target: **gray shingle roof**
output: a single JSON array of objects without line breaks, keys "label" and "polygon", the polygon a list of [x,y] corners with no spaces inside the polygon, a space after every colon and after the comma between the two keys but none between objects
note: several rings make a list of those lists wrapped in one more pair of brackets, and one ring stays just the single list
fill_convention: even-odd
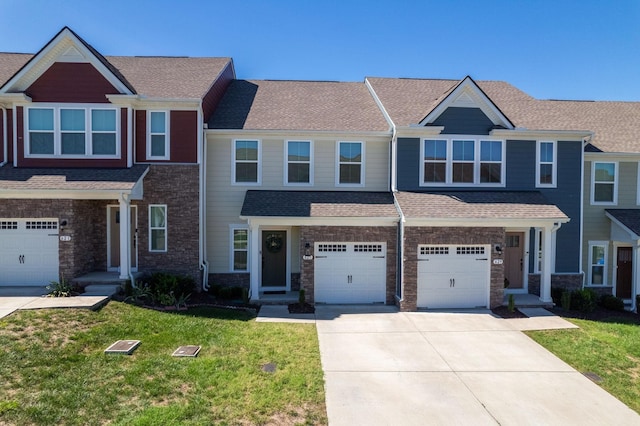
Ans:
[{"label": "gray shingle roof", "polygon": [[250,190],[246,193],[240,216],[299,217],[358,217],[399,218],[398,212],[395,207],[392,194],[388,192],[326,191],[288,191]]},{"label": "gray shingle roof", "polygon": [[5,191],[62,190],[87,191],[113,190],[118,191],[131,191],[150,166],[139,164],[129,168],[14,168],[10,165],[6,165],[0,168],[0,192]]},{"label": "gray shingle roof", "polygon": [[389,131],[389,126],[383,115],[364,83],[346,82],[244,80],[236,80],[231,83],[217,110],[207,123],[210,129],[298,130],[336,131]]},{"label": "gray shingle roof", "polygon": [[477,191],[471,192],[457,191],[453,192],[398,192],[396,196],[405,218],[464,219],[564,219],[569,218],[556,206],[548,202],[541,193],[533,191]]},{"label": "gray shingle roof", "polygon": [[608,213],[630,230],[637,235],[640,236],[640,209],[606,209],[607,214]]}]

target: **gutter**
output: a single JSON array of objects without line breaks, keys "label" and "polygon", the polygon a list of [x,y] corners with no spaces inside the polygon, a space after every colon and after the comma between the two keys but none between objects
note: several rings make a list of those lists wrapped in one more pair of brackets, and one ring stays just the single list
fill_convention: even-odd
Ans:
[{"label": "gutter", "polygon": [[198,153],[201,157],[199,162],[200,166],[199,173],[199,191],[200,195],[199,206],[199,268],[202,272],[202,291],[209,291],[208,277],[209,273],[209,266],[206,255],[206,159],[207,155],[206,126],[204,122],[203,115],[202,101],[200,101],[198,112],[198,122],[202,124],[202,129],[198,136],[198,142],[199,148]]},{"label": "gutter", "polygon": [[[404,264],[403,260],[404,252],[404,241],[405,225],[406,219],[396,196],[397,191],[393,191],[394,204],[399,215],[400,215],[398,237],[398,249],[397,265],[398,265],[396,277],[396,287],[394,297],[398,303],[402,302],[404,294],[403,291]],[[400,297],[398,297],[398,286],[400,289]]]}]

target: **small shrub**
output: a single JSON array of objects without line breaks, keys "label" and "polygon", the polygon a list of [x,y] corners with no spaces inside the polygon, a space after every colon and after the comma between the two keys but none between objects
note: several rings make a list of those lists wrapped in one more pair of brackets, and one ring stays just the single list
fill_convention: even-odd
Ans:
[{"label": "small shrub", "polygon": [[73,286],[69,283],[62,279],[59,282],[55,281],[50,282],[50,283],[46,288],[48,291],[48,297],[69,297],[73,291]]},{"label": "small shrub", "polygon": [[304,289],[300,289],[299,292],[299,300],[298,300],[301,305],[305,304],[306,302],[305,290]]},{"label": "small shrub", "polygon": [[515,303],[514,296],[513,294],[509,294],[508,301],[508,311],[512,313],[515,311]]},{"label": "small shrub", "polygon": [[215,297],[219,297],[219,292],[223,287],[219,285],[210,285],[208,291],[208,293]]},{"label": "small shrub", "polygon": [[551,296],[553,301],[555,305],[561,305],[562,303],[562,298],[563,292],[564,294],[566,290],[562,288],[558,287],[551,287]]},{"label": "small shrub", "polygon": [[610,294],[602,295],[599,301],[599,304],[606,309],[616,311],[624,311],[624,303],[623,299],[617,297]]},{"label": "small shrub", "polygon": [[597,293],[590,289],[584,289],[580,290],[576,290],[571,293],[571,307],[575,310],[585,313],[589,313],[594,311],[596,307],[598,297]]},{"label": "small shrub", "polygon": [[131,280],[127,280],[124,284],[124,295],[127,297],[132,296],[133,292],[133,286]]},{"label": "small shrub", "polygon": [[561,297],[561,305],[564,310],[569,311],[571,308],[571,303],[572,293],[568,291],[563,291]]},{"label": "small shrub", "polygon": [[241,299],[243,295],[243,287],[235,286],[231,286],[229,287],[221,287],[218,291],[218,297],[224,300]]}]

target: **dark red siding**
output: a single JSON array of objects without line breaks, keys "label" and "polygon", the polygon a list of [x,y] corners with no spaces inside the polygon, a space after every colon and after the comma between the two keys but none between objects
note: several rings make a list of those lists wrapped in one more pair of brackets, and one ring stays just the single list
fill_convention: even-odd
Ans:
[{"label": "dark red siding", "polygon": [[146,162],[146,110],[136,110],[135,113],[135,162]]},{"label": "dark red siding", "polygon": [[34,102],[67,102],[90,103],[103,103],[107,100],[104,94],[115,94],[119,93],[91,64],[83,63],[68,63],[56,62],[35,81],[26,91],[27,95],[31,97]]},{"label": "dark red siding", "polygon": [[223,96],[228,86],[235,77],[233,62],[229,62],[225,69],[223,71],[218,79],[216,80],[203,99],[203,106],[204,122],[207,122],[210,117],[213,113],[219,102]]},{"label": "dark red siding", "polygon": [[197,150],[198,124],[196,111],[171,111],[170,126],[170,156],[171,162],[186,163],[197,163]]},{"label": "dark red siding", "polygon": [[121,130],[120,134],[121,142],[121,157],[126,165],[128,158],[127,141],[128,123],[127,108],[121,108],[120,113],[121,114],[120,121]]},{"label": "dark red siding", "polygon": [[4,129],[6,128],[4,121],[4,115],[2,110],[0,110],[0,163],[4,162],[5,161],[4,154],[4,147],[7,142],[5,139]]}]

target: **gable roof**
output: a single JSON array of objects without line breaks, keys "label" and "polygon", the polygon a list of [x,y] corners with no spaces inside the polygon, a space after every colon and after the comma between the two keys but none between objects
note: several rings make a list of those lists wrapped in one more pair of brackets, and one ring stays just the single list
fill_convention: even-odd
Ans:
[{"label": "gable roof", "polygon": [[234,80],[228,88],[216,111],[208,122],[208,129],[297,130],[326,131],[389,131],[389,125],[364,83],[354,82],[290,81],[259,80]]}]

